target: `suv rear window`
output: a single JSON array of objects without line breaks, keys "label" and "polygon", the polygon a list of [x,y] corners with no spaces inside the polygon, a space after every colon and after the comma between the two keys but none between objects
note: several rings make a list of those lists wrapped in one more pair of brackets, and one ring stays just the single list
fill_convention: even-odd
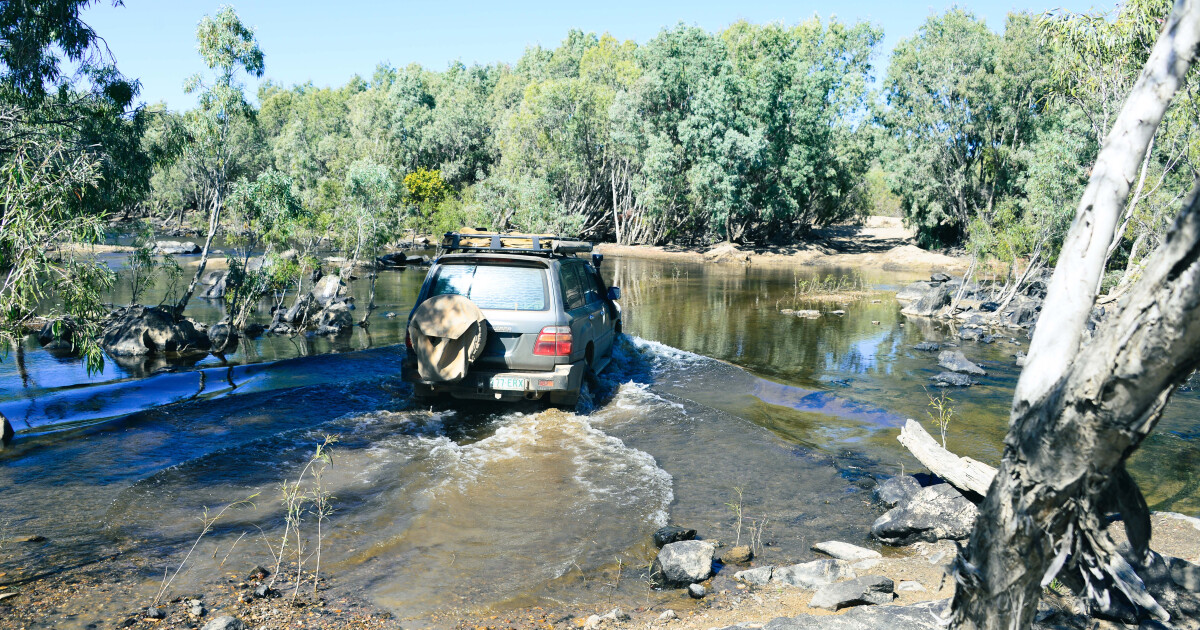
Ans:
[{"label": "suv rear window", "polygon": [[455,264],[440,266],[428,297],[446,294],[460,295],[469,298],[481,309],[538,311],[548,309],[547,289],[544,270],[540,268],[493,265]]}]

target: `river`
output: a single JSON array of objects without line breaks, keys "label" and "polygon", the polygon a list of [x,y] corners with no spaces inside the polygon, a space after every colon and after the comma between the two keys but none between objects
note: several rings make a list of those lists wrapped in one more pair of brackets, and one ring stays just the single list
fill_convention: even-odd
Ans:
[{"label": "river", "polygon": [[[639,578],[653,556],[652,531],[670,522],[698,529],[702,536],[729,542],[761,537],[763,561],[792,562],[810,558],[809,544],[833,538],[869,545],[868,527],[878,513],[869,500],[875,478],[919,467],[894,439],[905,417],[928,421],[928,378],[939,371],[936,356],[912,349],[918,341],[950,339],[942,325],[902,317],[894,291],[918,275],[868,270],[775,269],[610,257],[602,273],[624,292],[625,332],[610,368],[591,386],[575,414],[532,405],[453,404],[416,408],[399,376],[405,319],[425,273],[421,268],[381,273],[371,327],[335,339],[268,337],[244,341],[235,354],[182,364],[109,361],[103,371],[89,376],[77,360],[42,350],[32,341],[0,362],[0,410],[17,426],[18,438],[0,457],[0,522],[7,531],[37,533],[49,544],[0,548],[0,585],[116,558],[133,558],[139,570],[127,576],[134,601],[86,600],[64,626],[114,619],[153,598],[167,568],[177,566],[199,531],[202,514],[250,496],[253,502],[226,511],[172,588],[201,588],[220,579],[231,548],[238,563],[272,565],[270,548],[285,528],[279,483],[297,477],[317,444],[334,435],[333,463],[321,478],[335,511],[325,524],[321,570],[331,592],[356,593],[417,627],[444,610],[495,610],[528,605],[584,606],[598,601],[637,602],[656,597]],[[1022,330],[991,344],[962,342],[962,352],[989,371],[974,388],[950,391],[954,413],[946,439],[951,450],[993,463],[999,458],[1017,369],[1012,356],[1028,346]],[[1159,427],[1134,459],[1132,468],[1153,509],[1200,515],[1200,396],[1178,392]],[[844,275],[871,292],[838,302],[812,302],[796,293],[803,280]],[[807,319],[779,313],[782,308],[842,309],[846,314]],[[217,321],[222,307],[195,301],[188,313],[202,321]],[[359,305],[366,302],[366,281],[351,283]],[[301,529],[310,541],[316,524],[310,518]],[[119,286],[113,301],[129,301]]]}]

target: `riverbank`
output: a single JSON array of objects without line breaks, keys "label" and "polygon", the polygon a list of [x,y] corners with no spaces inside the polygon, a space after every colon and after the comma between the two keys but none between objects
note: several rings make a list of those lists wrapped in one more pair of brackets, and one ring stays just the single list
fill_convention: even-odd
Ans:
[{"label": "riverbank", "polygon": [[773,267],[800,266],[823,267],[875,268],[887,271],[911,271],[924,273],[949,272],[962,273],[969,265],[969,258],[925,250],[916,246],[912,231],[903,227],[899,219],[890,217],[870,217],[861,225],[841,225],[813,230],[811,240],[787,246],[742,246],[726,243],[700,247],[638,245],[598,244],[597,251],[607,255],[626,256],[668,261],[698,263],[725,263]]}]

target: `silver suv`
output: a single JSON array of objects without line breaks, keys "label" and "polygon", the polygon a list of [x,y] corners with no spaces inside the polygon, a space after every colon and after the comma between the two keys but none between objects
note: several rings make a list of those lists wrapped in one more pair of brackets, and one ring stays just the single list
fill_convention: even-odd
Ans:
[{"label": "silver suv", "polygon": [[471,233],[447,233],[441,256],[431,266],[409,317],[410,324],[424,301],[444,294],[466,297],[482,312],[486,332],[482,350],[462,377],[452,382],[421,378],[411,336],[406,338],[408,353],[402,365],[402,378],[413,383],[419,398],[444,393],[460,398],[499,400],[535,400],[547,397],[551,404],[572,408],[578,401],[585,373],[600,373],[610,361],[615,340],[621,331],[620,289],[606,285],[598,270],[604,257],[594,253],[590,262],[575,255],[591,251],[591,244],[545,236]]}]

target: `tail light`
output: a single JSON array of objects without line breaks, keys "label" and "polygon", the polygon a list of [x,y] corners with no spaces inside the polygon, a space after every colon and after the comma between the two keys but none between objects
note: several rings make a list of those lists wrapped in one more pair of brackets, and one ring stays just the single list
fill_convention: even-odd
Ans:
[{"label": "tail light", "polygon": [[545,356],[570,356],[572,348],[572,335],[570,327],[560,326],[547,326],[542,329],[538,335],[533,352],[534,355]]}]

